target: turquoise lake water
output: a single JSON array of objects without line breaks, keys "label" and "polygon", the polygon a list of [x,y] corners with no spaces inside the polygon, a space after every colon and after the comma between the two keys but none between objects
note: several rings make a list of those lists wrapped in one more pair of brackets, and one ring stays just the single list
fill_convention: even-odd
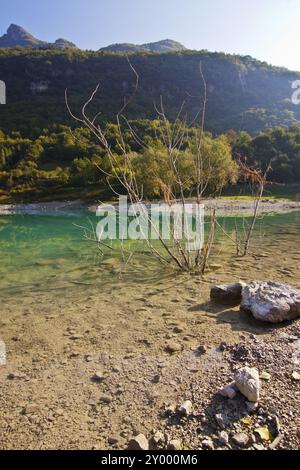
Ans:
[{"label": "turquoise lake water", "polygon": [[[31,215],[13,215],[0,217],[0,293],[21,292],[25,290],[51,289],[98,284],[109,281],[110,276],[118,274],[122,271],[122,266],[112,253],[103,260],[95,243],[87,241],[84,236],[84,231],[81,227],[91,228],[91,224],[96,224],[97,220],[93,213],[84,212],[64,213],[55,212]],[[288,250],[294,253],[299,252],[300,211],[276,215],[269,215],[258,221],[255,232],[253,245],[257,249]],[[136,253],[133,259],[155,276],[156,262],[148,256],[146,263],[140,252],[146,247],[135,245]],[[218,247],[224,248],[221,257],[229,254],[233,249],[225,239],[219,233],[218,238]],[[220,220],[229,233],[234,234],[235,218],[225,217]],[[244,219],[240,218],[238,223],[241,230]]]}]

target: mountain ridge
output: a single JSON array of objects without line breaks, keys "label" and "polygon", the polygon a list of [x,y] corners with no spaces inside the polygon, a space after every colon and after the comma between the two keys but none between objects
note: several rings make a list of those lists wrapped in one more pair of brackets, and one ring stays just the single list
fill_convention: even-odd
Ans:
[{"label": "mountain ridge", "polygon": [[170,39],[165,39],[159,41],[142,44],[141,45],[130,43],[115,43],[99,49],[100,51],[105,52],[165,52],[173,52],[171,51],[177,52],[187,50],[185,46],[178,42],[174,40]]},{"label": "mountain ridge", "polygon": [[14,48],[19,47],[39,49],[45,49],[53,47],[58,49],[73,48],[78,48],[75,44],[65,39],[59,38],[53,43],[52,43],[38,39],[21,26],[15,24],[11,24],[8,28],[6,33],[0,37],[0,48]]},{"label": "mountain ridge", "polygon": [[[54,43],[48,42],[37,38],[24,28],[16,24],[12,23],[8,28],[6,33],[0,37],[0,48],[13,48],[20,47],[36,49],[58,48],[59,49],[73,49],[78,48],[74,43],[62,38],[57,39]],[[185,46],[175,40],[169,39],[165,39],[159,41],[142,44],[141,45],[128,43],[117,43],[106,46],[99,49],[100,52],[116,52],[120,53],[125,52],[127,53],[132,52],[177,52],[187,50]]]},{"label": "mountain ridge", "polygon": [[[300,107],[292,103],[293,82],[300,79],[300,73],[281,68],[275,67],[247,56],[240,56],[204,51],[188,51],[164,53],[140,52],[131,55],[130,61],[139,75],[139,87],[135,99],[127,109],[129,119],[152,119],[156,116],[153,104],[158,102],[163,95],[165,108],[170,120],[175,119],[183,102],[187,113],[191,118],[198,113],[203,89],[203,85],[199,70],[200,62],[207,85],[207,100],[206,129],[216,134],[231,130],[244,130],[253,134],[275,126],[289,127],[300,122]],[[110,52],[83,51],[79,49],[66,49],[17,48],[13,49],[0,49],[0,62],[1,78],[7,85],[7,104],[0,107],[1,129],[7,132],[19,130],[25,135],[56,124],[73,124],[65,108],[64,91],[68,88],[71,101],[75,103],[76,109],[83,103],[86,95],[94,89],[97,83],[101,83],[101,91],[95,98],[92,106],[95,112],[102,110],[101,119],[107,122],[114,122],[115,116],[124,101],[124,96],[131,96],[134,79],[132,71],[124,54]]]}]

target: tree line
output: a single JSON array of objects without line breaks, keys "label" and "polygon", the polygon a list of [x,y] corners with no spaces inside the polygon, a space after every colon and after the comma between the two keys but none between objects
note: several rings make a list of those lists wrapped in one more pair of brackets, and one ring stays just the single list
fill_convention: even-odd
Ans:
[{"label": "tree line", "polygon": [[[109,160],[89,130],[85,128],[71,129],[67,126],[55,125],[33,138],[24,137],[18,132],[5,133],[0,130],[0,195],[22,196],[28,193],[48,194],[51,189],[51,195],[55,198],[55,192],[72,189],[73,198],[81,188],[87,190],[90,186],[113,196],[114,178],[108,179],[105,171],[100,171],[99,167],[106,169],[109,175]],[[215,136],[208,132],[204,133],[202,145],[203,163],[203,177],[210,193],[218,193],[225,186],[238,182],[238,167],[237,162],[241,159],[251,166],[261,168],[264,172],[270,165],[269,180],[280,183],[300,183],[300,126],[293,126],[289,129],[279,128],[270,129],[255,136],[251,136],[245,132],[230,131],[225,134]],[[135,120],[129,123],[134,132],[124,129],[123,135],[132,163],[137,181],[143,188],[144,198],[162,197],[161,181],[169,178],[170,185],[175,184],[166,149],[159,133],[159,121]],[[193,195],[195,177],[193,163],[193,156],[196,151],[196,128],[187,128],[181,148],[177,150],[180,170],[184,177],[186,195]],[[122,168],[122,155],[119,148],[119,132],[116,124],[107,124],[105,132],[110,146]],[[143,143],[142,147],[134,136],[138,136]]]}]

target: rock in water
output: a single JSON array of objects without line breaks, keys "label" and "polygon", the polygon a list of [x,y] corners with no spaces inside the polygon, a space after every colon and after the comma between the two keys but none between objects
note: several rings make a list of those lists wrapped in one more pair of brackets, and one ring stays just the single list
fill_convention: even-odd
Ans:
[{"label": "rock in water", "polygon": [[238,282],[227,286],[223,285],[216,285],[211,288],[211,300],[215,302],[226,304],[240,304],[242,300],[242,291],[246,284],[242,282]]},{"label": "rock in water", "polygon": [[149,444],[147,439],[143,434],[139,434],[139,435],[130,440],[129,444],[128,445],[128,450],[149,450]]},{"label": "rock in water", "polygon": [[244,367],[238,370],[235,375],[235,384],[239,391],[251,402],[256,402],[259,400],[260,386],[259,371],[255,368]]},{"label": "rock in water", "polygon": [[253,282],[242,289],[242,300],[241,309],[243,310],[250,311],[256,319],[271,323],[278,323],[294,319],[300,317],[300,291],[292,288],[288,285],[269,281],[264,282]]}]

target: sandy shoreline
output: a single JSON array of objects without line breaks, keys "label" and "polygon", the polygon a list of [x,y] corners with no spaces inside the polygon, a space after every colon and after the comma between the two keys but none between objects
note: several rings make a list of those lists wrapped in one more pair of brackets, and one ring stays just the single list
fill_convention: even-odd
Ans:
[{"label": "sandy shoreline", "polygon": [[[27,214],[32,214],[52,212],[72,212],[83,211],[96,212],[97,204],[89,205],[79,200],[74,201],[57,201],[41,203],[19,204],[0,204],[0,215]],[[216,207],[219,215],[242,214],[251,214],[253,209],[253,201],[249,199],[244,200],[232,198],[222,198],[218,199],[207,199],[203,200],[206,212],[210,212],[211,208]],[[260,205],[260,213],[267,213],[274,212],[279,213],[300,210],[300,201],[281,201],[269,199],[264,199]]]},{"label": "sandy shoreline", "polygon": [[[230,274],[215,272],[203,282],[196,278],[167,280],[164,284],[135,284],[134,289],[120,281],[107,288],[57,293],[55,300],[48,292],[28,293],[22,297],[22,303],[16,295],[6,299],[2,307],[5,314],[1,316],[1,335],[7,347],[7,365],[0,368],[0,445],[2,449],[65,449],[124,450],[133,436],[143,433],[149,441],[151,449],[167,449],[171,440],[177,440],[184,449],[206,449],[208,444],[214,449],[239,449],[233,438],[243,432],[249,441],[245,448],[252,450],[268,450],[278,435],[273,429],[274,421],[280,423],[280,440],[277,449],[299,449],[297,433],[300,428],[299,414],[295,411],[299,405],[299,384],[292,379],[292,373],[299,368],[292,362],[300,336],[300,322],[275,327],[258,322],[237,307],[223,307],[209,303],[209,289],[212,284],[240,279],[261,278],[261,268],[252,257],[240,261],[239,266],[227,265]],[[263,382],[259,406],[250,413],[246,401],[241,395],[230,401],[217,394],[218,390],[231,381],[236,369],[246,365],[257,367],[260,373],[269,372],[271,379]],[[275,264],[272,254],[264,259],[265,268],[275,280],[283,280],[279,268],[283,266],[284,254],[282,249]],[[296,246],[290,259],[284,266],[293,269],[293,282],[298,278],[299,253]],[[174,410],[187,399],[193,404],[192,414],[187,418],[180,418]],[[261,441],[254,431],[259,427],[268,427],[272,435],[269,441]],[[228,444],[223,444],[218,440],[223,427],[216,418],[224,420],[224,429],[228,437]],[[95,373],[103,375],[103,380],[92,380]],[[170,344],[176,351],[171,354],[168,348]],[[153,440],[158,431],[160,437],[158,441]],[[203,346],[203,354],[196,353]]]},{"label": "sandy shoreline", "polygon": [[[300,276],[299,221],[296,213],[295,221],[269,233],[256,233],[249,256],[240,259],[228,253],[226,244],[219,245],[211,260],[211,268],[204,278],[152,269],[151,264],[146,264],[147,275],[137,276],[138,271],[112,258],[96,266],[88,259],[71,267],[68,262],[75,252],[65,250],[66,258],[58,252],[52,260],[46,244],[43,254],[47,263],[41,263],[38,251],[31,251],[30,244],[20,241],[18,250],[30,252],[34,268],[40,276],[25,286],[28,264],[20,264],[15,289],[1,290],[0,337],[6,348],[6,365],[0,367],[0,448],[4,450],[21,449],[27,450],[64,449],[125,450],[134,436],[143,434],[151,450],[169,449],[172,441],[177,441],[178,448],[187,449],[246,450],[298,450],[300,441],[300,382],[293,378],[293,372],[300,373],[300,321],[277,325],[263,324],[237,307],[223,306],[210,302],[210,287],[215,284],[228,284],[236,281],[267,280],[287,283],[298,289]],[[245,397],[240,395],[230,400],[219,395],[218,390],[232,381],[236,370],[246,365],[258,368],[259,374],[268,373],[271,378],[262,381],[259,406],[249,410]],[[175,411],[188,399],[192,404],[192,413],[184,418]],[[268,429],[270,437],[264,441],[257,432],[259,428]],[[49,262],[55,264],[56,273],[47,267]],[[246,443],[236,444],[241,434]]]}]

